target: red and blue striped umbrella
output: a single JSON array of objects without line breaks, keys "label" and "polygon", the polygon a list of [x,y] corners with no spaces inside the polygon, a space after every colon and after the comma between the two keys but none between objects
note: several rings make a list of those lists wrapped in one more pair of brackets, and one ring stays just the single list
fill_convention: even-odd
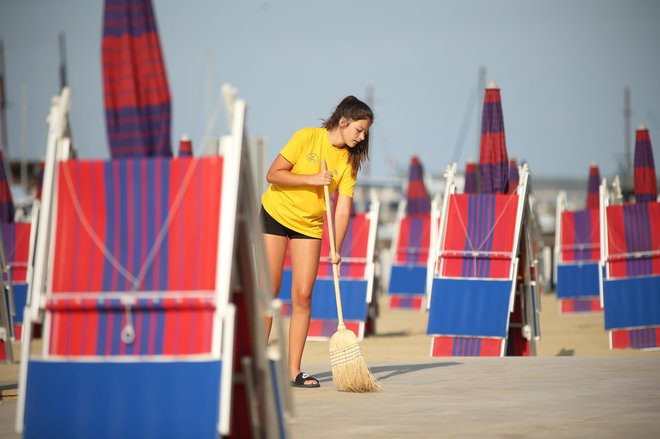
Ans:
[{"label": "red and blue striped umbrella", "polygon": [[599,209],[599,190],[600,178],[599,167],[595,164],[591,164],[589,171],[588,187],[587,194],[587,209]]},{"label": "red and blue striped umbrella", "polygon": [[180,157],[191,157],[193,156],[192,145],[192,141],[188,136],[184,134],[180,140],[179,144],[178,155]]},{"label": "red and blue striped umbrella", "polygon": [[103,25],[102,56],[106,121],[111,155],[113,158],[151,156],[172,156],[172,149],[170,141],[171,105],[168,83],[158,35],[155,17],[150,0],[105,0]]},{"label": "red and blue striped umbrella", "polygon": [[426,214],[430,213],[430,202],[429,195],[425,186],[423,178],[423,168],[418,156],[413,156],[410,163],[407,193],[407,215]]},{"label": "red and blue striped umbrella", "polygon": [[509,159],[509,193],[513,193],[517,191],[517,189],[519,182],[519,174],[517,162],[516,158]]},{"label": "red and blue striped umbrella", "polygon": [[35,197],[37,200],[41,200],[42,196],[43,186],[43,182],[45,170],[45,163],[42,159],[39,164],[39,169],[36,182],[36,192]]},{"label": "red and blue striped umbrella", "polygon": [[4,161],[2,151],[0,151],[0,222],[10,223],[14,222],[15,209],[9,183],[5,172]]},{"label": "red and blue striped umbrella", "polygon": [[483,108],[479,166],[480,188],[481,193],[508,193],[508,157],[507,153],[503,117],[501,103],[500,90],[495,83],[491,82],[486,89]]},{"label": "red and blue striped umbrella", "polygon": [[636,138],[634,158],[634,190],[636,202],[643,202],[656,201],[658,196],[657,183],[652,147],[648,129],[641,123],[636,130]]},{"label": "red and blue striped umbrella", "polygon": [[478,193],[477,180],[477,164],[470,160],[466,162],[465,175],[464,193],[468,194],[471,193]]}]

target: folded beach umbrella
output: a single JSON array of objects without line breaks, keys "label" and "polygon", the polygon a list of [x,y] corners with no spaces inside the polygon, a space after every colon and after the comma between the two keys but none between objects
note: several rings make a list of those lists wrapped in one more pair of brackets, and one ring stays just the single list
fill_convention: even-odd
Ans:
[{"label": "folded beach umbrella", "polygon": [[649,132],[644,124],[639,124],[636,133],[636,137],[634,157],[634,191],[636,202],[643,202],[656,201],[658,195],[656,174],[652,148]]},{"label": "folded beach umbrella", "polygon": [[513,158],[509,160],[509,183],[508,187],[509,189],[509,193],[513,193],[517,191],[517,189],[519,182],[519,174],[518,167],[516,159]]},{"label": "folded beach umbrella", "polygon": [[178,157],[193,157],[192,145],[192,141],[188,135],[184,134],[181,138],[179,142]]},{"label": "folded beach umbrella", "polygon": [[36,191],[35,198],[40,201],[42,197],[43,183],[45,168],[45,161],[41,160],[39,164],[39,169],[36,181]]},{"label": "folded beach umbrella", "polygon": [[112,158],[151,156],[173,156],[170,140],[171,108],[169,88],[158,36],[155,17],[150,0],[105,0],[103,24],[102,55],[106,122],[111,154]]},{"label": "folded beach umbrella", "polygon": [[10,223],[14,222],[15,209],[11,192],[5,169],[2,151],[0,151],[0,222]]},{"label": "folded beach umbrella", "polygon": [[418,156],[413,156],[410,163],[407,193],[407,203],[406,207],[408,215],[423,214],[428,214],[430,211],[430,202],[429,195],[426,189],[423,178],[423,168]]},{"label": "folded beach umbrella", "polygon": [[587,195],[587,209],[599,209],[599,193],[600,175],[598,166],[595,163],[590,165],[589,173]]},{"label": "folded beach umbrella", "polygon": [[477,180],[477,164],[469,159],[466,163],[465,176],[464,193],[468,194],[471,193],[478,193]]},{"label": "folded beach umbrella", "polygon": [[509,165],[506,146],[503,117],[501,103],[500,90],[495,82],[490,82],[486,90],[483,108],[479,166],[480,188],[480,193],[508,193],[508,169]]}]

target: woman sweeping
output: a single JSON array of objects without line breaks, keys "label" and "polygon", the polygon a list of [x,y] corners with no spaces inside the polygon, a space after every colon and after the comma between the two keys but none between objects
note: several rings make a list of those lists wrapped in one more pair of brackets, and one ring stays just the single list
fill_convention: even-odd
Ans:
[{"label": "woman sweeping", "polygon": [[[373,114],[368,105],[353,96],[348,96],[342,100],[328,119],[324,121],[321,128],[309,127],[297,131],[276,157],[267,174],[267,181],[271,184],[263,195],[261,213],[264,230],[264,240],[274,294],[279,295],[286,253],[288,244],[292,274],[291,298],[292,304],[289,333],[289,372],[292,386],[309,388],[320,387],[318,380],[312,376],[301,371],[301,362],[311,317],[312,292],[319,265],[325,209],[323,185],[329,185],[330,194],[338,190],[334,221],[337,253],[328,255],[328,260],[335,264],[341,263],[341,248],[349,223],[356,178],[361,166],[368,158],[369,130],[373,121]],[[272,318],[266,322],[268,336],[272,325]],[[321,170],[324,159],[327,163],[328,171]]]}]

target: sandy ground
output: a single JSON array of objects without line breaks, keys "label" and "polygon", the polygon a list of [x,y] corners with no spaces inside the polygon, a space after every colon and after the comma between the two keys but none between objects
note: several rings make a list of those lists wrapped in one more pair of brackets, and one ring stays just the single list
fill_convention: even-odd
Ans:
[{"label": "sandy ground", "polygon": [[[411,410],[420,410],[419,395],[428,392],[429,404],[436,404],[438,398],[429,389],[416,387],[427,381],[445,390],[451,387],[454,374],[439,374],[433,370],[465,370],[465,381],[479,386],[477,393],[488,391],[499,397],[498,388],[491,389],[492,380],[507,381],[514,374],[532,373],[519,362],[542,368],[548,374],[540,381],[536,375],[523,378],[521,385],[537,387],[535,397],[545,400],[554,391],[547,386],[565,387],[554,403],[544,409],[553,416],[544,418],[547,430],[538,430],[536,426],[529,426],[538,433],[545,431],[540,437],[618,437],[626,429],[637,428],[635,437],[654,437],[660,426],[653,415],[660,406],[660,400],[655,396],[660,390],[660,374],[656,373],[660,351],[609,350],[608,335],[603,328],[603,313],[560,315],[554,294],[543,294],[542,299],[541,326],[542,338],[537,344],[538,359],[478,359],[455,358],[433,359],[429,358],[430,338],[426,334],[427,312],[388,309],[382,296],[380,314],[376,322],[376,332],[360,342],[364,358],[378,376],[390,386],[388,406],[400,404],[408,397]],[[302,369],[318,376],[328,397],[324,398],[305,390],[294,389],[294,417],[291,429],[294,437],[307,437],[308,433],[319,437],[317,420],[306,418],[319,410],[339,410],[335,406],[347,397],[333,390],[327,341],[307,342]],[[526,401],[518,401],[527,390],[522,388],[511,394],[511,403],[521,404],[521,408],[483,406],[484,413],[498,414],[497,427],[492,427],[496,419],[457,422],[454,402],[467,390],[459,389],[438,410],[445,415],[444,425],[454,432],[447,437],[483,437],[486,428],[500,429],[494,437],[526,437],[510,435],[512,431],[524,431],[509,421],[500,422],[511,417],[511,409],[515,412],[525,407]],[[0,438],[18,438],[13,430],[18,378],[18,364],[0,366]],[[612,425],[613,431],[602,427],[615,414],[602,411],[592,414],[584,411],[585,405],[591,406],[601,400],[619,400],[617,395],[634,384],[639,388],[629,401],[608,408],[629,413],[628,423]],[[599,391],[591,394],[589,388],[578,391],[578,395],[589,394],[591,399],[583,401],[579,411],[565,405],[565,393],[571,391],[571,386],[582,386],[584,378],[580,370],[586,367],[600,372],[588,377]],[[404,416],[396,421],[424,436],[436,427]],[[642,366],[646,367],[649,378],[659,383],[656,390],[631,377]],[[632,413],[625,404],[634,403],[639,396],[655,404]],[[485,366],[490,370],[501,370],[498,376],[479,384]],[[385,436],[372,425],[371,433],[380,437],[400,437],[400,430],[389,430]],[[384,416],[383,425],[400,415],[400,410]],[[466,401],[465,412],[472,411],[476,400]],[[363,408],[369,397],[363,401],[355,399],[351,402]],[[585,357],[559,363],[560,357]],[[351,430],[354,435],[345,437],[368,437],[359,435],[359,430]],[[348,406],[342,410],[358,410],[357,406]],[[563,421],[570,417],[570,428]],[[463,365],[464,369],[447,367]],[[335,416],[347,416],[342,411]],[[602,387],[607,381],[611,388]],[[16,344],[16,358],[20,352]]]},{"label": "sandy ground", "polygon": [[[660,351],[620,350],[610,350],[608,334],[604,329],[603,313],[575,314],[571,315],[559,314],[557,300],[553,293],[542,294],[540,319],[541,325],[541,340],[537,341],[537,356],[660,356]],[[385,297],[381,297],[380,315],[376,322],[376,334],[367,337],[359,344],[367,361],[379,362],[397,359],[404,359],[412,361],[429,359],[430,345],[430,338],[426,333],[428,316],[427,312],[404,310],[392,310],[387,307]],[[303,369],[305,363],[316,364],[328,360],[328,342],[307,342],[303,360]]]},{"label": "sandy ground", "polygon": [[[540,317],[542,338],[537,343],[537,356],[660,356],[660,351],[618,350],[609,350],[608,335],[604,328],[602,313],[559,315],[556,296],[550,292],[542,295],[541,305],[542,309]],[[428,316],[426,312],[405,310],[389,310],[386,304],[384,295],[381,299],[380,315],[376,321],[376,333],[367,337],[359,343],[366,360],[380,362],[401,359],[412,361],[425,360],[429,359],[430,339],[426,334],[426,328]],[[316,364],[327,362],[329,366],[328,341],[315,341],[307,343],[303,359],[303,369],[305,363]],[[15,395],[15,385],[18,379],[18,364],[2,364],[0,368],[0,390],[5,398]],[[20,355],[19,345],[15,345],[15,356],[17,360]]]}]

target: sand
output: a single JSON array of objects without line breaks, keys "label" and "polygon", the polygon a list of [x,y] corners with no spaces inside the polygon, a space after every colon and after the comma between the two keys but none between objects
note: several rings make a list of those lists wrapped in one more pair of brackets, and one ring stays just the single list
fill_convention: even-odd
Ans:
[{"label": "sand", "polygon": [[[559,313],[556,296],[552,293],[542,294],[540,319],[541,327],[541,340],[537,341],[537,356],[543,357],[554,356],[660,356],[660,351],[643,351],[630,349],[620,350],[610,350],[608,335],[604,328],[604,318],[602,313],[588,313],[567,315]],[[367,337],[359,343],[368,362],[380,362],[401,359],[413,361],[429,359],[430,345],[430,338],[426,333],[428,314],[422,311],[400,310],[390,310],[386,305],[386,297],[381,296],[380,316],[376,321],[376,333]],[[305,363],[316,364],[325,361],[329,364],[328,351],[328,343],[323,341],[307,342],[303,358],[303,369]]]},{"label": "sand", "polygon": [[[515,437],[556,438],[593,437],[617,438],[631,435],[638,438],[656,438],[660,425],[657,415],[660,405],[660,351],[610,350],[602,313],[560,315],[554,293],[542,295],[541,329],[542,339],[537,341],[537,358],[433,358],[429,357],[430,337],[426,335],[427,312],[405,310],[391,310],[382,305],[376,324],[376,332],[360,342],[364,358],[385,389],[381,394],[348,394],[336,391],[332,382],[327,341],[308,341],[303,358],[303,369],[319,378],[322,389],[291,389],[294,416],[289,419],[289,434],[295,438],[362,438],[366,437],[393,438],[408,436],[421,437]],[[19,438],[13,431],[18,375],[18,364],[0,366],[0,438]]]}]

